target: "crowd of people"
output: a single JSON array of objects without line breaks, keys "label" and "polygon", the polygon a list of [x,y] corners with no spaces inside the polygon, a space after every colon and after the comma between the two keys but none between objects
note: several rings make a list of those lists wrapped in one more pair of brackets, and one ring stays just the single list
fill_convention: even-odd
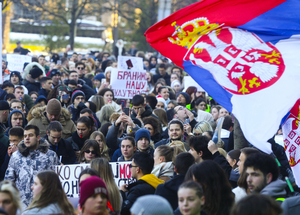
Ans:
[{"label": "crowd of people", "polygon": [[[134,47],[126,54],[142,58],[147,75],[147,93],[136,95],[131,99],[115,99],[110,83],[112,69],[117,67],[117,58],[109,52],[82,54],[73,53],[71,57],[52,54],[49,61],[42,55],[32,58],[32,62],[25,64],[22,72],[8,70],[6,61],[2,59],[2,74],[3,82],[0,87],[0,209],[0,213],[12,215],[21,214],[100,214],[145,215],[151,214],[216,215],[289,214],[297,214],[299,207],[298,189],[283,147],[275,142],[274,138],[269,140],[275,156],[270,156],[253,147],[250,143],[240,148],[233,135],[243,135],[240,130],[234,131],[236,120],[233,115],[215,101],[204,91],[199,91],[196,86],[184,86],[183,79],[187,74],[179,67],[165,59],[149,53],[138,51]],[[85,164],[90,164],[90,168],[83,170],[79,177],[79,196],[78,205],[71,204],[61,185],[58,175],[53,171],[56,165]],[[109,162],[129,162],[132,183],[117,186]],[[222,118],[221,131],[217,142],[212,141],[217,124]]]}]

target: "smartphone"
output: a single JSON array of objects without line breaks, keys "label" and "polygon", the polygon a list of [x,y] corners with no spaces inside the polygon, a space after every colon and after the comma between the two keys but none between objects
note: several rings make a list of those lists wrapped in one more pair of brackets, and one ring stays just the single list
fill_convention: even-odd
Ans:
[{"label": "smartphone", "polygon": [[188,119],[186,119],[184,123],[185,124],[187,124],[191,121]]},{"label": "smartphone", "polygon": [[130,108],[125,108],[127,107],[123,108],[123,112],[128,116],[130,116]]},{"label": "smartphone", "polygon": [[68,94],[66,94],[62,96],[62,99],[69,99],[70,97],[70,95]]},{"label": "smartphone", "polygon": [[101,84],[106,84],[106,79],[104,77],[101,81]]},{"label": "smartphone", "polygon": [[57,60],[57,65],[61,65],[61,60]]}]

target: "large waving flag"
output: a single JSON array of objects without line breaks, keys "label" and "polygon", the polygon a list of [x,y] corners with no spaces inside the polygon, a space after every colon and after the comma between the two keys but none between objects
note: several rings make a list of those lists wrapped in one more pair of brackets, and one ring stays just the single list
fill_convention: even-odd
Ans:
[{"label": "large waving flag", "polygon": [[300,128],[299,124],[300,120],[300,98],[295,104],[288,114],[286,116],[283,121],[282,127],[284,143],[284,146],[286,154],[295,177],[296,182],[299,187],[300,183]]},{"label": "large waving flag", "polygon": [[149,28],[145,34],[148,42],[163,55],[169,58],[176,64],[184,68],[201,87],[220,104],[235,115],[239,121],[244,134],[248,141],[261,150],[267,153],[272,153],[271,145],[266,141],[276,133],[283,117],[288,113],[300,96],[300,12],[300,0],[270,0],[266,1],[256,0],[203,0],[178,11],[160,22]]}]

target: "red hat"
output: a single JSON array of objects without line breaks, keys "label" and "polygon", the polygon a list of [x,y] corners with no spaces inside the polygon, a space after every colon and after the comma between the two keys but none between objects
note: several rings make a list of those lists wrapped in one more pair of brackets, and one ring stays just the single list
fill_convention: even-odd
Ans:
[{"label": "red hat", "polygon": [[[92,195],[102,193],[106,195],[107,199],[109,199],[108,192],[105,182],[100,178],[96,176],[92,176],[82,181],[79,186],[80,186],[80,197],[79,202],[81,207],[82,207],[86,200]],[[107,206],[113,211],[109,202],[108,200],[107,202]]]}]

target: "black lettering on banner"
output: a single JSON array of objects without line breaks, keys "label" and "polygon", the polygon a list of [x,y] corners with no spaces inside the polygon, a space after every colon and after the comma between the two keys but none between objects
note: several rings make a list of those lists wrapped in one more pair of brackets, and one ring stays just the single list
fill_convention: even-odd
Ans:
[{"label": "black lettering on banner", "polygon": [[78,194],[79,193],[78,190],[78,181],[77,180],[75,181],[70,182],[72,183],[72,194],[75,195],[73,194]]},{"label": "black lettering on banner", "polygon": [[[65,181],[63,185],[63,188],[66,194],[68,194],[70,190],[70,186],[68,181]],[[66,190],[66,188],[67,188],[67,189]]]},{"label": "black lettering on banner", "polygon": [[[68,180],[69,179],[71,174],[70,167],[69,166],[65,166],[64,171],[64,176],[65,180]],[[66,177],[66,172],[68,174]]]},{"label": "black lettering on banner", "polygon": [[[82,170],[82,167],[80,166],[76,166],[74,170],[74,176],[76,179],[79,179],[79,176]],[[79,174],[76,174],[76,173],[79,173]],[[79,170],[79,171],[78,170]],[[78,171],[78,172],[77,171]]]},{"label": "black lettering on banner", "polygon": [[57,170],[57,172],[56,170],[57,174],[61,179],[61,180],[65,180],[64,179],[61,174],[61,171],[63,166],[59,165],[60,166],[56,166]]}]

